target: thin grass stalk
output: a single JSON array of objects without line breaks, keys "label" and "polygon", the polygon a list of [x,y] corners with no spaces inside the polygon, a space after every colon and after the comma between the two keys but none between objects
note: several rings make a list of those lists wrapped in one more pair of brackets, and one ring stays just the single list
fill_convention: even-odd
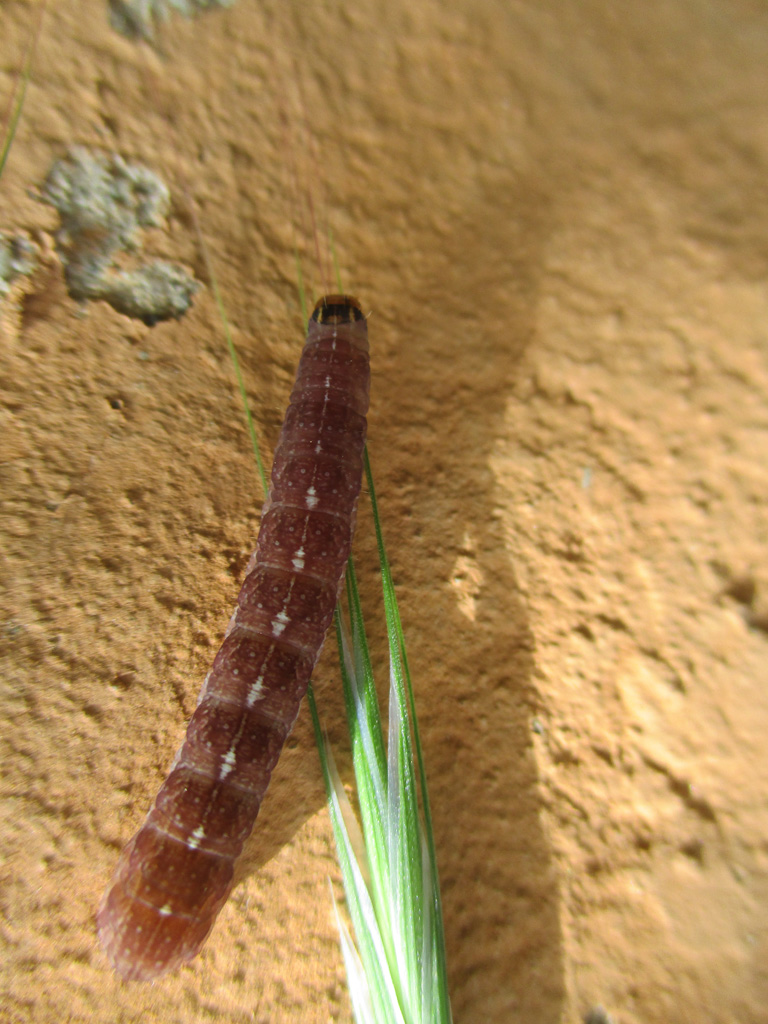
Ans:
[{"label": "thin grass stalk", "polygon": [[187,200],[195,230],[203,257],[211,287],[217,307],[240,395],[246,420],[247,427],[265,497],[268,492],[268,479],[263,462],[243,376],[240,367],[240,363],[232,336],[224,302],[220,290],[208,248],[202,233],[195,205],[190,193],[186,191]]},{"label": "thin grass stalk", "polygon": [[24,63],[20,77],[16,81],[3,117],[2,140],[0,147],[0,178],[3,173],[15,136],[20,120],[31,75],[37,44],[42,31],[43,20],[48,0],[42,0],[37,20],[31,31]]}]

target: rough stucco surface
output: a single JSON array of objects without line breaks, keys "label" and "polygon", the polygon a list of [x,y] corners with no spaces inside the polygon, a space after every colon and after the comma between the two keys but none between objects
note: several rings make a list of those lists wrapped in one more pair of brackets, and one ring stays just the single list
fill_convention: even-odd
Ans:
[{"label": "rough stucco surface", "polygon": [[[451,989],[456,1022],[575,1022],[600,1003],[619,1024],[760,1024],[768,1001],[768,166],[768,13],[761,2],[539,3],[481,0],[238,4],[188,22],[172,17],[151,45],[117,36],[101,3],[63,0],[48,10],[21,126],[0,186],[0,230],[28,233],[41,249],[37,271],[16,281],[0,309],[2,633],[0,685],[0,1016],[7,1022],[315,1022],[351,1019],[326,878],[338,879],[308,715],[302,714],[269,793],[238,887],[199,959],[155,986],[121,985],[94,941],[94,910],[121,847],[143,817],[176,748],[225,625],[257,531],[260,494],[212,295],[203,288],[185,319],[147,327],[96,301],[82,308],[67,295],[53,243],[57,215],[34,197],[53,161],[77,143],[150,167],[172,189],[168,226],[145,232],[144,251],[206,276],[183,190],[194,196],[220,278],[261,435],[272,450],[301,345],[292,245],[307,242],[300,197],[311,187],[322,222],[332,224],[345,282],[370,310],[374,379],[369,441],[418,689],[444,894]],[[34,6],[19,2],[3,7],[0,92],[7,96],[19,72]],[[316,678],[331,737],[343,747],[342,705],[330,648]],[[356,550],[370,615],[379,611],[369,516],[362,514]]]}]

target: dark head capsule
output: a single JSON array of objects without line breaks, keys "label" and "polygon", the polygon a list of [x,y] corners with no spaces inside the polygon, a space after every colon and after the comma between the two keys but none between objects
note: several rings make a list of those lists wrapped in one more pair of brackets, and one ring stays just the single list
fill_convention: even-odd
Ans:
[{"label": "dark head capsule", "polygon": [[346,295],[333,294],[325,296],[318,301],[314,308],[311,319],[319,324],[344,324],[365,319],[359,302],[356,298]]}]

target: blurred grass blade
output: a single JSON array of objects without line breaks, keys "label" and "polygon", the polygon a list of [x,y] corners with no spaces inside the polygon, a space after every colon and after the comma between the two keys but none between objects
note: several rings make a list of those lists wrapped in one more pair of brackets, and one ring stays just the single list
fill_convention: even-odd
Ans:
[{"label": "blurred grass blade", "polygon": [[296,265],[299,297],[303,323],[306,324],[309,317],[306,299],[306,293],[300,259],[298,250],[294,251]]},{"label": "blurred grass blade", "polygon": [[37,44],[42,30],[43,18],[46,10],[47,0],[42,0],[36,24],[32,29],[23,68],[11,94],[3,119],[2,136],[2,144],[0,148],[0,178],[3,173],[15,136],[21,116],[31,75]]},{"label": "blurred grass blade", "polygon": [[329,228],[329,245],[337,286],[339,294],[344,294],[340,268],[332,230]]},{"label": "blurred grass blade", "polygon": [[331,887],[331,894],[343,955],[355,1020],[361,1024],[376,1024],[371,995],[364,968],[347,927],[340,914],[337,903]]}]

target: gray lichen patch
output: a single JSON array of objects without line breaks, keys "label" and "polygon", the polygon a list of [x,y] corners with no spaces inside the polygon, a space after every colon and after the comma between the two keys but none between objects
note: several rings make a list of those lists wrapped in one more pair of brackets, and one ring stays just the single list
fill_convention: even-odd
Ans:
[{"label": "gray lichen patch", "polygon": [[0,297],[7,295],[14,281],[19,277],[30,274],[35,268],[37,261],[37,250],[35,245],[23,235],[10,235],[0,231]]},{"label": "gray lichen patch", "polygon": [[[156,261],[134,271],[108,273],[105,278],[109,283],[110,291],[108,301],[117,311],[150,324],[172,317],[180,317],[190,305],[192,295],[198,286],[185,270],[177,265],[160,261]],[[93,294],[96,299],[102,296]]]},{"label": "gray lichen patch", "polygon": [[118,154],[106,155],[75,147],[65,159],[54,162],[43,187],[42,198],[56,208],[61,218],[61,227],[56,236],[57,249],[64,264],[68,291],[74,299],[104,299],[120,312],[152,324],[160,320],[180,317],[186,312],[199,285],[181,266],[161,261],[150,262],[128,270],[114,268],[113,260],[119,253],[139,251],[142,227],[162,226],[170,204],[169,190],[157,175],[145,167],[127,164]]},{"label": "gray lichen patch", "polygon": [[171,11],[175,11],[188,18],[193,17],[206,9],[231,6],[234,0],[109,0],[110,22],[114,29],[128,38],[150,40],[154,38],[154,24],[167,21]]}]

